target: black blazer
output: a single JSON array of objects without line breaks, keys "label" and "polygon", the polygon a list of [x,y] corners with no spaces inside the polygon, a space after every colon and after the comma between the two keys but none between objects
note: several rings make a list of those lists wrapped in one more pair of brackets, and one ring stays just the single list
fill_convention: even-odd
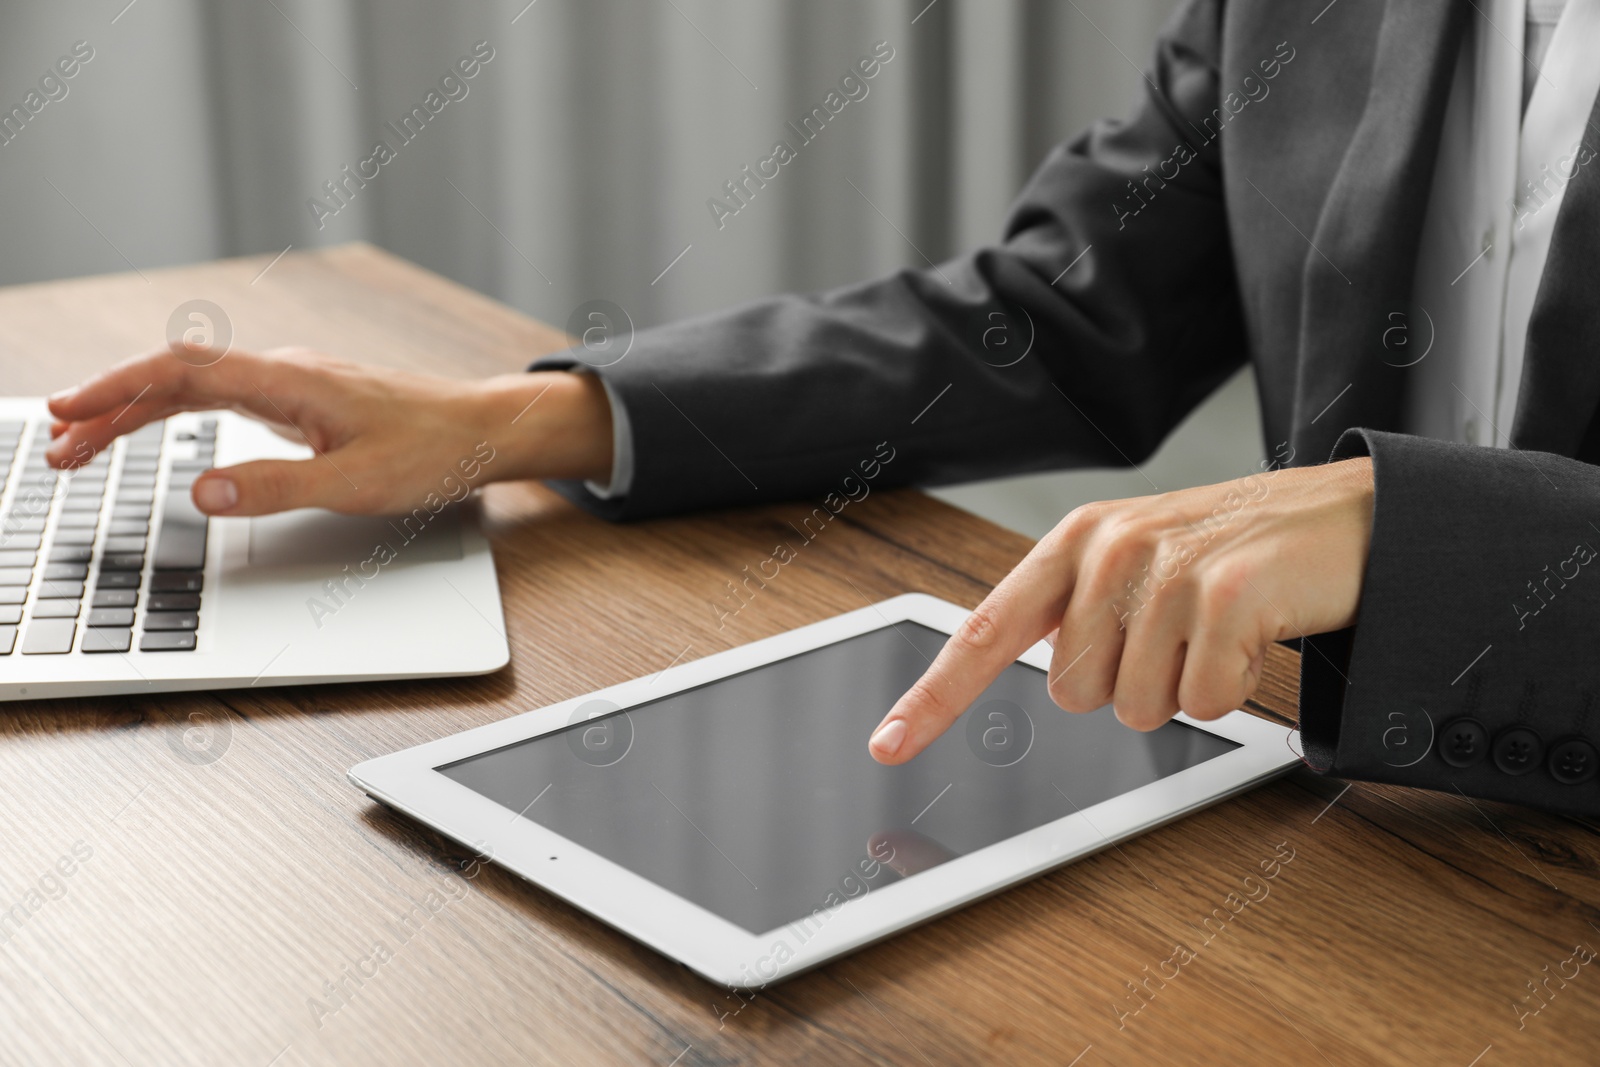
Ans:
[{"label": "black blazer", "polygon": [[[1258,379],[1268,453],[1299,465],[1370,453],[1377,483],[1374,537],[1356,626],[1305,642],[1301,698],[1304,751],[1318,771],[1600,815],[1600,715],[1592,714],[1600,672],[1592,650],[1600,630],[1600,428],[1600,168],[1582,168],[1567,188],[1532,318],[1511,451],[1437,442],[1398,434],[1408,376],[1393,330],[1405,315],[1452,69],[1466,19],[1484,17],[1462,0],[1189,0],[1160,34],[1142,101],[1125,121],[1103,123],[1051,153],[1013,205],[1002,242],[947,263],[813,296],[784,296],[638,334],[627,358],[600,371],[625,404],[634,432],[636,476],[627,499],[601,503],[573,484],[564,492],[613,519],[825,494],[887,441],[894,455],[875,483],[945,483],[1041,469],[1139,463],[1205,395],[1248,359]],[[534,366],[572,366],[570,354]]]}]

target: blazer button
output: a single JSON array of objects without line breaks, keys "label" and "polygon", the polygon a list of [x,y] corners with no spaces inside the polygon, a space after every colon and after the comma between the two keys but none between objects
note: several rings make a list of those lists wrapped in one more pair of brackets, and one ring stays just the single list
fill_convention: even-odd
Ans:
[{"label": "blazer button", "polygon": [[1553,746],[1548,759],[1548,768],[1552,777],[1560,784],[1573,785],[1585,783],[1595,778],[1600,771],[1600,760],[1594,747],[1583,739],[1568,739]]},{"label": "blazer button", "polygon": [[1441,730],[1437,744],[1440,757],[1450,766],[1464,768],[1480,762],[1487,753],[1489,747],[1488,734],[1484,727],[1472,718],[1458,718],[1449,723]]},{"label": "blazer button", "polygon": [[1519,776],[1528,773],[1537,767],[1543,754],[1541,741],[1536,733],[1529,729],[1519,727],[1506,730],[1497,736],[1494,742],[1492,754],[1494,764],[1501,771],[1509,775]]}]

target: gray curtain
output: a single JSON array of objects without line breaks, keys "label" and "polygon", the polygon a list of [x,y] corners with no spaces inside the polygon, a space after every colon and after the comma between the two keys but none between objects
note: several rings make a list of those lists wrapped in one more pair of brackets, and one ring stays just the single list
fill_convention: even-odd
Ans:
[{"label": "gray curtain", "polygon": [[[842,284],[993,239],[1007,203],[1043,152],[1100,113],[1120,113],[1134,90],[1154,32],[1174,0],[768,0],[477,0],[456,4],[400,0],[97,0],[70,4],[7,3],[0,11],[0,111],[17,107],[79,39],[95,53],[0,150],[0,283],[21,282],[367,239],[558,325],[579,302],[606,297],[646,324],[782,290]],[[879,40],[895,55],[812,143],[801,147],[786,126],[814,108]],[[798,157],[719,230],[706,202],[743,168],[767,158],[776,140],[796,142]],[[482,40],[494,56],[407,144],[385,128],[411,111]],[[362,189],[346,179],[348,205],[318,223],[307,203],[347,166],[355,170],[382,136],[397,152]]]}]

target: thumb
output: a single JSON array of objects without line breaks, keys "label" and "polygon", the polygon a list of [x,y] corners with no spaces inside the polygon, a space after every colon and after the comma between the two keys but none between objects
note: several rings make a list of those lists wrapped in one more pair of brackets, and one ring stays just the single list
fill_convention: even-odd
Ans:
[{"label": "thumb", "polygon": [[327,507],[341,486],[349,492],[349,486],[337,478],[324,458],[299,460],[258,460],[206,472],[196,479],[192,488],[192,499],[197,508],[205,514],[223,516],[254,516],[307,507]]}]

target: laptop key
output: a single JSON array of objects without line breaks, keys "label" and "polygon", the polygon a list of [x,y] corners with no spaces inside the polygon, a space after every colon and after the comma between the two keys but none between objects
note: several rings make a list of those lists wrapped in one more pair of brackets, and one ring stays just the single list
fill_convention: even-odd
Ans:
[{"label": "laptop key", "polygon": [[86,630],[79,650],[84,653],[123,653],[130,649],[132,632],[131,628],[101,627]]},{"label": "laptop key", "polygon": [[193,611],[186,612],[150,612],[145,615],[143,627],[146,632],[159,631],[192,631],[198,627],[198,613]]},{"label": "laptop key", "polygon": [[27,598],[27,588],[23,586],[0,587],[0,605],[19,605],[25,602]]},{"label": "laptop key", "polygon": [[154,592],[150,597],[148,604],[148,610],[152,612],[177,611],[197,611],[200,607],[200,596],[195,593]]},{"label": "laptop key", "polygon": [[41,533],[45,526],[45,519],[42,515],[23,518],[8,518],[0,525],[0,529],[6,532],[29,533]]},{"label": "laptop key", "polygon": [[58,545],[51,548],[48,558],[49,563],[88,563],[92,557],[93,551],[91,546],[83,545]]},{"label": "laptop key", "polygon": [[36,550],[40,547],[42,535],[38,533],[22,533],[12,534],[0,533],[0,550],[24,550],[31,549]]},{"label": "laptop key", "polygon": [[139,571],[143,569],[144,559],[143,554],[108,554],[101,559],[101,571]]},{"label": "laptop key", "polygon": [[32,615],[34,619],[51,618],[77,618],[80,606],[78,601],[67,599],[38,600],[33,606]]},{"label": "laptop key", "polygon": [[81,511],[63,512],[57,524],[61,529],[78,528],[93,528],[97,526],[99,521],[98,509],[93,511]]},{"label": "laptop key", "polygon": [[136,571],[102,571],[98,576],[96,582],[96,588],[117,590],[130,589],[137,590],[140,585],[141,574]]},{"label": "laptop key", "polygon": [[91,627],[124,627],[132,625],[134,609],[130,607],[94,608],[86,616],[86,626]]},{"label": "laptop key", "polygon": [[141,637],[140,652],[184,651],[196,649],[196,634],[192,632],[175,631],[147,632]]},{"label": "laptop key", "polygon": [[134,608],[138,602],[138,589],[133,589],[98,588],[92,598],[92,608]]},{"label": "laptop key", "polygon": [[68,528],[58,529],[55,535],[53,543],[59,545],[92,545],[97,534],[93,527],[87,528]]},{"label": "laptop key", "polygon": [[148,531],[148,519],[119,519],[114,516],[107,530],[108,537],[138,537],[142,541]]},{"label": "laptop key", "polygon": [[0,625],[15,625],[21,622],[22,608],[20,605],[8,605],[6,606],[0,606]]},{"label": "laptop key", "polygon": [[187,492],[167,492],[163,507],[162,522],[154,552],[153,570],[199,570],[205,562],[208,518],[196,508]]},{"label": "laptop key", "polygon": [[86,578],[88,567],[87,563],[53,563],[46,566],[42,577],[48,581],[67,581],[76,580],[81,581]]},{"label": "laptop key", "polygon": [[154,573],[151,577],[151,589],[152,593],[167,592],[200,592],[203,587],[203,573],[199,571],[172,571]]},{"label": "laptop key", "polygon": [[27,567],[10,567],[0,568],[0,586],[26,586],[31,583],[32,573],[32,566]]},{"label": "laptop key", "polygon": [[0,627],[0,655],[8,655],[12,652],[15,642],[17,631],[17,625],[5,625]]},{"label": "laptop key", "polygon": [[141,534],[140,536],[108,537],[104,546],[104,551],[109,554],[130,554],[137,553],[142,554],[145,548],[145,537]]},{"label": "laptop key", "polygon": [[76,619],[34,619],[29,624],[24,636],[21,651],[24,655],[47,654],[64,654],[70,652],[76,632]]},{"label": "laptop key", "polygon": [[29,550],[14,550],[12,551],[0,551],[0,567],[32,567],[37,557],[37,552]]},{"label": "laptop key", "polygon": [[85,584],[81,581],[45,581],[40,584],[37,594],[37,599],[41,600],[52,599],[69,599],[76,600],[82,597]]}]

